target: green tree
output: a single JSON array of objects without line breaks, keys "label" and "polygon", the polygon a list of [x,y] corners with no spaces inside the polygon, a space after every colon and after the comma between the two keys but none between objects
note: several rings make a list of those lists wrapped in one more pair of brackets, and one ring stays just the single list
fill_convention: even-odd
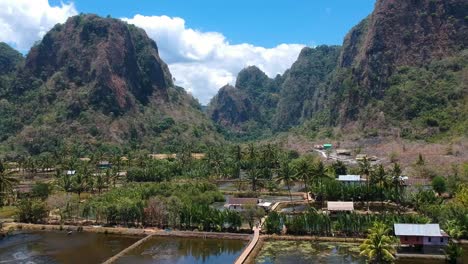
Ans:
[{"label": "green tree", "polygon": [[0,162],[0,207],[4,205],[4,200],[13,192],[13,188],[15,183],[18,183],[18,180],[16,178],[12,177],[13,173],[13,171],[7,171],[2,162]]},{"label": "green tree", "polygon": [[255,221],[259,222],[261,218],[265,215],[265,211],[261,208],[258,207],[254,205],[246,205],[241,212],[241,214],[244,220],[248,222],[250,228],[251,230],[254,226]]},{"label": "green tree", "polygon": [[368,258],[369,263],[393,263],[395,259],[394,254],[396,253],[395,246],[396,242],[396,238],[388,235],[391,230],[388,226],[381,222],[375,222],[370,230],[366,240],[360,245],[360,255],[365,256]]},{"label": "green tree", "polygon": [[282,223],[280,214],[274,211],[273,211],[269,213],[268,216],[265,221],[265,227],[268,234],[280,234],[280,233],[282,229]]},{"label": "green tree", "polygon": [[365,156],[363,160],[359,162],[359,170],[360,174],[365,176],[366,180],[367,191],[366,192],[367,209],[369,212],[370,188],[370,173],[372,168],[370,163],[368,159]]},{"label": "green tree", "polygon": [[19,201],[17,208],[17,217],[20,222],[33,223],[38,223],[43,221],[48,215],[48,211],[46,205],[43,201],[35,199],[26,198]]},{"label": "green tree", "polygon": [[382,164],[380,164],[374,172],[373,175],[373,184],[379,188],[379,192],[380,198],[382,205],[382,209],[383,207],[384,196],[384,192],[388,187],[388,181],[387,174]]},{"label": "green tree", "polygon": [[456,264],[458,263],[458,259],[463,255],[463,250],[461,246],[453,241],[450,241],[446,248],[445,247],[444,251],[448,258],[448,263],[452,264]]},{"label": "green tree", "polygon": [[392,187],[394,195],[394,199],[397,204],[398,208],[400,206],[402,193],[403,193],[404,182],[402,178],[401,179],[401,174],[402,172],[399,164],[398,163],[394,163],[391,172]]},{"label": "green tree", "polygon": [[291,189],[291,185],[296,179],[289,162],[286,158],[285,160],[281,161],[279,170],[278,172],[276,182],[281,183],[286,184],[290,198],[291,202],[292,200]]},{"label": "green tree", "polygon": [[47,199],[48,197],[52,191],[52,189],[50,185],[46,183],[36,183],[32,188],[32,196],[40,199],[43,200]]},{"label": "green tree", "polygon": [[312,169],[309,161],[304,158],[302,158],[296,161],[293,166],[294,172],[294,176],[296,179],[300,179],[303,181],[306,192],[310,191],[309,190],[308,187],[308,183],[311,177],[312,171]]},{"label": "green tree", "polygon": [[436,192],[440,195],[447,190],[446,183],[446,179],[440,176],[436,176],[432,181],[432,187],[434,190]]}]

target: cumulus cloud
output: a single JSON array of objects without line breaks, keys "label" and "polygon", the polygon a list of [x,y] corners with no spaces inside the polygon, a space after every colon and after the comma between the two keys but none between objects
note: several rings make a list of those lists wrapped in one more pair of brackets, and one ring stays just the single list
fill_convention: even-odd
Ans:
[{"label": "cumulus cloud", "polygon": [[[177,84],[185,88],[204,104],[208,103],[220,87],[226,84],[234,84],[237,74],[242,68],[252,65],[256,65],[271,77],[284,72],[296,59],[300,51],[305,46],[300,44],[281,44],[271,48],[266,48],[246,43],[238,44],[231,44],[224,35],[218,32],[204,32],[187,27],[184,19],[177,17],[136,15],[132,18],[121,18],[125,21],[145,29],[149,36],[154,39],[157,43],[161,57],[166,61]],[[47,0],[0,0],[0,40],[8,43],[20,51],[25,52],[49,30],[56,24],[65,22],[67,18],[78,13],[73,3],[51,6]]]},{"label": "cumulus cloud", "polygon": [[46,32],[56,24],[64,22],[68,17],[77,14],[77,12],[73,4],[65,4],[63,3],[59,6],[50,6],[47,0],[0,0],[0,41],[6,42],[18,49],[22,51],[26,51],[32,46],[34,42],[41,39]]},{"label": "cumulus cloud", "polygon": [[238,72],[246,66],[255,65],[264,71],[268,76],[273,77],[284,72],[296,59],[304,44],[281,44],[272,48],[265,48],[245,43],[232,45],[223,34],[216,32],[203,32],[186,27],[184,19],[178,17],[158,16],[148,16],[136,15],[132,18],[122,18],[127,22],[145,29],[146,33],[157,42],[161,57],[168,63],[172,74],[176,79],[176,84],[183,86],[204,104],[208,103],[220,87],[228,83],[234,84]]}]

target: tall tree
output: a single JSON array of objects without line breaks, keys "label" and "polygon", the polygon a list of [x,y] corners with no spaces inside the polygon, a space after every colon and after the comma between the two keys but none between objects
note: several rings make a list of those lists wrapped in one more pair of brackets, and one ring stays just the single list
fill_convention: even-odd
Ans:
[{"label": "tall tree", "polygon": [[375,222],[372,228],[369,229],[369,234],[364,242],[360,246],[360,255],[368,257],[369,263],[376,263],[380,264],[385,263],[393,263],[395,259],[394,254],[396,253],[395,246],[396,242],[396,238],[389,235],[391,229],[387,227],[384,223],[380,222]]},{"label": "tall tree", "polygon": [[369,204],[370,196],[369,198],[370,190],[370,173],[372,168],[370,163],[368,159],[365,156],[363,160],[359,162],[359,168],[360,174],[365,176],[366,180],[367,192],[366,190],[367,209],[368,211],[369,209]]},{"label": "tall tree", "polygon": [[395,162],[391,171],[392,182],[392,186],[393,192],[395,196],[395,201],[397,205],[399,209],[402,194],[404,185],[404,182],[401,176],[402,171],[399,164]]},{"label": "tall tree", "polygon": [[289,160],[285,159],[280,162],[280,167],[278,171],[277,179],[275,180],[279,183],[281,183],[286,184],[290,198],[291,202],[292,200],[291,189],[291,185],[296,179],[289,162]]},{"label": "tall tree", "polygon": [[15,183],[18,183],[18,180],[16,178],[12,177],[13,173],[13,171],[8,171],[5,167],[1,161],[0,163],[0,207],[4,205],[4,200],[13,192],[13,188]]}]

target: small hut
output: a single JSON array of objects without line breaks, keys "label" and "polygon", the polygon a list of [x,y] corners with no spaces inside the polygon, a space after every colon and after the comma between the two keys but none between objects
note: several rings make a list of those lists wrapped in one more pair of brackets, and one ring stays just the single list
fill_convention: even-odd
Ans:
[{"label": "small hut", "polygon": [[354,211],[354,203],[352,202],[331,201],[330,201],[328,201],[327,204],[327,211],[330,212],[350,212]]}]

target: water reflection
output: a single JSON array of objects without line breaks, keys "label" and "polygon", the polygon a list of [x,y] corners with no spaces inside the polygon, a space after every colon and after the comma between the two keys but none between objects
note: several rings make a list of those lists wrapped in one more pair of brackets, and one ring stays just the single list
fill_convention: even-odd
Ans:
[{"label": "water reflection", "polygon": [[126,247],[136,242],[139,238],[135,237],[99,234],[93,233],[74,233],[68,236],[66,232],[47,232],[33,232],[29,233],[23,232],[12,235],[0,240],[0,263],[17,263],[38,264],[47,263],[56,264],[101,263],[110,257],[116,254]]},{"label": "water reflection", "polygon": [[204,263],[232,263],[240,254],[247,241],[233,240],[212,239],[192,238],[178,238],[156,237],[148,241],[132,252],[120,259],[117,263],[123,264],[124,263],[176,263],[181,264]]}]

